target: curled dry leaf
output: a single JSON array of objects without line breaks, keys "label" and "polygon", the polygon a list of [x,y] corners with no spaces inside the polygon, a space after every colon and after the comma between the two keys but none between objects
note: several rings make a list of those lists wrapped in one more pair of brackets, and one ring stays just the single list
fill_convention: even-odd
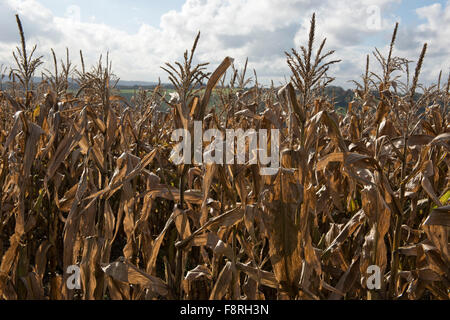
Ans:
[{"label": "curled dry leaf", "polygon": [[114,279],[123,282],[130,284],[136,285],[140,285],[153,291],[161,296],[166,296],[168,293],[168,289],[166,284],[160,279],[156,277],[150,275],[132,265],[127,262],[121,260],[108,264],[101,265],[103,272]]}]

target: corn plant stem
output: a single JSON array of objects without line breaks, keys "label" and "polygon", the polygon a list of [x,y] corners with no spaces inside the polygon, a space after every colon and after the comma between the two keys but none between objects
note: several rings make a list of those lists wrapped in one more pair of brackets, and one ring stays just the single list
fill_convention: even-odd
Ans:
[{"label": "corn plant stem", "polygon": [[[375,234],[374,239],[375,237],[375,245],[374,252],[372,258],[372,265],[376,265],[377,264],[378,244],[379,239],[378,224],[378,217],[377,217],[374,222]],[[378,140],[379,136],[380,122],[379,124],[378,122],[376,131],[375,148],[375,154],[374,156],[376,161],[378,161]],[[369,289],[367,293],[368,300],[373,300],[374,298],[374,294]],[[378,199],[376,204],[377,208],[376,212],[378,213],[379,212],[379,208]],[[377,192],[377,198],[378,196],[378,190]]]},{"label": "corn plant stem", "polygon": [[399,258],[399,254],[398,249],[400,244],[400,240],[402,221],[402,217],[404,205],[405,186],[403,182],[406,174],[406,166],[408,135],[408,124],[405,125],[404,131],[404,135],[403,139],[404,145],[401,171],[400,202],[400,214],[396,218],[394,233],[393,246],[391,256],[392,257],[391,264],[391,272],[389,290],[389,298],[393,299],[397,292],[396,288],[398,276]]},{"label": "corn plant stem", "polygon": [[[182,289],[183,263],[183,252],[182,248],[176,248],[176,258],[175,281],[176,291],[181,299],[182,296]],[[180,210],[184,210],[184,191],[185,177],[189,169],[189,165],[185,163],[182,173],[180,177],[179,192],[180,193],[179,208]]]}]

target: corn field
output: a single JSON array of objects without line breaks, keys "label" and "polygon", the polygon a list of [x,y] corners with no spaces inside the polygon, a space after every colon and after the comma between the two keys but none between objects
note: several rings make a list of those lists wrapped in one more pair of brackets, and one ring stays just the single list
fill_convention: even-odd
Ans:
[{"label": "corn field", "polygon": [[[415,69],[410,72],[411,60],[395,56],[396,25],[387,55],[376,49],[367,59],[367,67],[359,81],[354,82],[355,96],[344,115],[337,113],[332,101],[322,94],[324,87],[332,81],[333,51],[326,52],[326,40],[317,43],[315,37],[315,16],[312,17],[308,43],[285,54],[291,77],[285,85],[264,87],[258,81],[256,72],[248,77],[247,62],[242,70],[236,69],[232,58],[227,58],[210,74],[206,63],[194,64],[195,51],[200,38],[200,33],[181,61],[168,63],[162,66],[177,91],[169,101],[159,85],[153,90],[140,90],[129,103],[115,89],[116,80],[108,56],[92,67],[86,67],[81,51],[79,67],[72,64],[68,50],[65,59],[59,61],[54,51],[51,70],[43,69],[40,83],[32,80],[43,67],[43,59],[28,48],[20,19],[16,15],[21,42],[13,54],[13,64],[2,78],[0,96],[0,299],[130,300],[179,299],[202,300],[242,299],[247,300],[299,299],[304,300],[341,299],[448,300],[450,296],[449,205],[450,131],[448,110],[450,78],[445,81],[441,73],[435,85],[427,87],[420,84],[421,67],[426,56],[427,44],[414,58]],[[202,121],[204,130],[230,128],[280,130],[280,168],[275,176],[260,176],[260,164],[173,164],[169,159],[174,144],[170,134],[179,127],[192,132],[194,121]],[[81,288],[71,290],[67,287],[69,266],[79,266]],[[380,273],[380,287],[369,289],[369,266],[378,266]],[[75,79],[78,90],[69,90],[71,79]],[[371,64],[378,64],[379,74],[372,71]],[[168,112],[160,108],[163,103],[171,106]],[[214,104],[209,103],[213,94],[218,96]]]}]

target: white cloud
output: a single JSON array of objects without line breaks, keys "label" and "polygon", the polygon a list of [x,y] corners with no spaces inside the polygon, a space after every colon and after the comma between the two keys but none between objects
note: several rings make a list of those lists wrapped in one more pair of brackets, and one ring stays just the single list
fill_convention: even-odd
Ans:
[{"label": "white cloud", "polygon": [[418,26],[416,30],[411,31],[413,41],[410,46],[403,48],[402,53],[407,55],[416,61],[420,54],[420,48],[424,43],[428,43],[427,55],[424,61],[423,70],[421,74],[421,80],[427,82],[436,82],[440,71],[444,72],[443,77],[446,79],[450,70],[450,1],[448,1],[444,7],[439,3],[433,4],[416,10],[419,17],[426,20],[426,22]]},{"label": "white cloud", "polygon": [[[316,11],[317,21],[317,41],[327,37],[327,48],[336,50],[335,58],[343,59],[342,63],[333,68],[332,74],[337,76],[337,84],[349,86],[345,81],[357,78],[364,70],[365,57],[380,40],[388,42],[396,17],[392,15],[392,7],[402,0],[356,0],[349,6],[346,0],[327,0],[319,2],[312,0],[227,0],[187,0],[180,11],[170,11],[163,15],[158,29],[143,23],[137,33],[129,33],[112,26],[98,23],[93,20],[80,20],[75,6],[71,8],[72,14],[60,18],[34,0],[5,0],[0,3],[0,27],[4,30],[0,36],[0,63],[11,62],[11,51],[18,39],[14,16],[15,11],[20,13],[29,43],[39,43],[39,53],[48,55],[52,47],[61,58],[67,45],[76,64],[78,60],[78,51],[82,49],[87,63],[93,64],[101,53],[110,52],[115,73],[126,80],[167,80],[164,72],[159,68],[164,62],[180,59],[184,51],[190,48],[197,32],[202,31],[196,58],[202,62],[208,61],[214,66],[226,56],[233,56],[237,64],[242,65],[249,57],[249,68],[256,69],[259,79],[266,83],[273,79],[276,83],[289,73],[283,53],[306,42],[311,14]],[[450,3],[445,6],[433,5],[417,10],[417,14],[426,21],[415,31],[402,29],[401,33],[407,40],[400,40],[398,52],[412,54],[411,59],[420,53],[421,42],[428,41],[430,46],[430,60],[441,59],[438,63],[425,64],[424,74],[428,71],[434,73],[438,67],[448,66],[449,30]],[[373,5],[378,6],[382,12],[379,30],[370,29],[366,25],[371,13],[367,9]]]}]

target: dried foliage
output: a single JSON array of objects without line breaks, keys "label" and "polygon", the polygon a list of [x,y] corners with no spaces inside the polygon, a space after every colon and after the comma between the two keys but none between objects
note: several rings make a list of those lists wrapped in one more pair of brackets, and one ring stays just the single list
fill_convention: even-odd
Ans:
[{"label": "dried foliage", "polygon": [[[18,17],[22,45],[15,55],[17,66],[13,69],[8,87],[2,75],[0,154],[0,299],[431,299],[449,300],[450,262],[449,242],[450,212],[449,168],[450,130],[447,111],[450,81],[427,88],[419,85],[420,70],[428,47],[422,49],[411,84],[409,80],[409,60],[394,57],[396,27],[387,59],[377,49],[374,54],[383,71],[382,76],[370,72],[369,56],[361,84],[356,83],[355,98],[344,117],[336,113],[333,106],[319,91],[331,79],[325,76],[334,61],[324,62],[332,53],[323,54],[324,40],[313,58],[315,19],[313,15],[308,46],[286,55],[293,74],[292,81],[280,89],[261,87],[257,81],[246,77],[247,63],[242,73],[235,69],[232,58],[226,58],[212,74],[206,74],[205,64],[193,65],[193,56],[200,36],[182,62],[164,66],[178,93],[171,100],[169,113],[160,108],[166,97],[160,86],[152,92],[138,92],[131,106],[117,93],[109,59],[87,72],[81,52],[81,70],[75,70],[68,57],[59,65],[54,51],[54,72],[47,71],[40,84],[34,86],[31,80],[40,60],[27,53],[22,28]],[[192,131],[194,120],[203,120],[203,128],[279,129],[281,133],[281,168],[275,176],[260,176],[258,164],[176,166],[168,160],[173,144],[170,138],[173,129],[184,128]],[[77,264],[81,271],[81,290],[68,290],[66,268]],[[367,289],[367,269],[371,264],[381,267],[381,289]],[[75,94],[68,90],[70,76],[78,81],[80,89]],[[225,88],[224,74],[233,66],[229,88]],[[212,109],[210,102],[213,91],[219,97]],[[405,84],[397,75],[407,73]]]}]

